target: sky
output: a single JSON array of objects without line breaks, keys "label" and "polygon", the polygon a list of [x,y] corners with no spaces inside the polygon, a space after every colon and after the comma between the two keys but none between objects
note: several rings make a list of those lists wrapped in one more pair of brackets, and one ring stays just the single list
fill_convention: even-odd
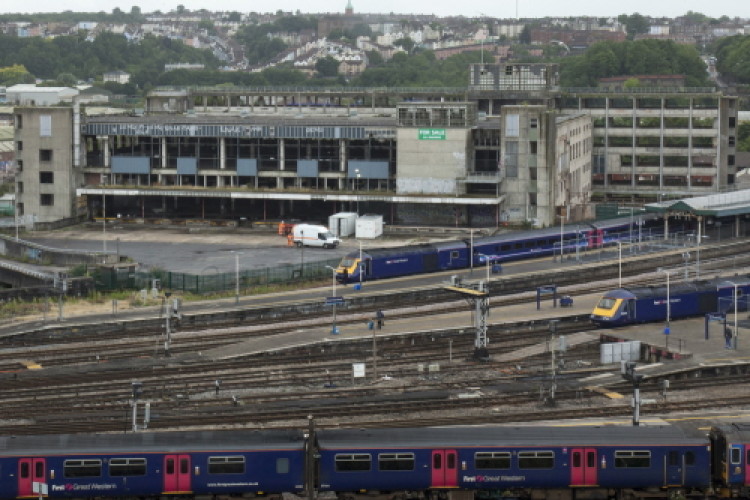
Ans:
[{"label": "sky", "polygon": [[[735,0],[716,0],[709,2],[694,0],[630,0],[626,2],[612,2],[604,0],[533,0],[475,0],[466,4],[443,0],[381,0],[375,1],[351,0],[355,13],[432,14],[439,16],[460,15],[471,17],[515,18],[517,13],[519,17],[535,18],[553,16],[571,17],[576,16],[615,17],[620,14],[638,13],[655,17],[674,17],[693,11],[715,18],[725,15],[729,17],[750,18],[750,2]],[[216,0],[209,2],[202,0],[153,0],[147,3],[138,3],[137,0],[126,3],[121,0],[28,0],[21,2],[6,0],[0,6],[0,13],[60,12],[66,10],[85,12],[112,11],[116,6],[127,13],[136,4],[144,12],[160,11],[167,12],[181,4],[190,10],[206,9],[211,11],[268,12],[282,10],[309,14],[330,13],[342,13],[348,0],[277,0],[273,2],[238,0]]]}]

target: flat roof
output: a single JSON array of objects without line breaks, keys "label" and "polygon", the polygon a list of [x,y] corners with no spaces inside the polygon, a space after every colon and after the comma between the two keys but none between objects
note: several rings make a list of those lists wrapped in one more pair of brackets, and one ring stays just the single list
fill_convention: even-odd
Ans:
[{"label": "flat roof", "polygon": [[646,211],[662,214],[673,215],[678,214],[682,215],[722,217],[734,215],[750,214],[750,190],[740,190],[731,192],[709,195],[655,203],[645,205]]}]

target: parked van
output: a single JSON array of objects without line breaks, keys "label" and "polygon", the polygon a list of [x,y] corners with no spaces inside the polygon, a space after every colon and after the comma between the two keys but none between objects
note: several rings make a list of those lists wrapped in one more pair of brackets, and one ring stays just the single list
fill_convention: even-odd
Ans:
[{"label": "parked van", "polygon": [[328,248],[336,248],[339,244],[341,240],[333,235],[327,227],[321,225],[303,224],[297,224],[293,227],[292,234],[293,243],[298,247],[306,246]]}]

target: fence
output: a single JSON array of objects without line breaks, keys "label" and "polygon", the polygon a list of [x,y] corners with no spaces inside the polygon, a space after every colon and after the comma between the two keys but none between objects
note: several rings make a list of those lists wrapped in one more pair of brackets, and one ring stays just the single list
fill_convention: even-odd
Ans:
[{"label": "fence", "polygon": [[147,272],[134,271],[130,268],[117,268],[110,270],[98,270],[96,278],[97,289],[104,291],[130,289],[137,290],[153,288],[154,280],[159,280],[160,287],[164,289],[200,294],[224,292],[235,290],[238,276],[240,289],[246,293],[248,289],[278,284],[297,283],[325,279],[332,279],[332,271],[327,266],[336,267],[341,259],[310,262],[251,270],[239,270],[239,273],[232,272],[205,274],[196,274],[158,270]]}]

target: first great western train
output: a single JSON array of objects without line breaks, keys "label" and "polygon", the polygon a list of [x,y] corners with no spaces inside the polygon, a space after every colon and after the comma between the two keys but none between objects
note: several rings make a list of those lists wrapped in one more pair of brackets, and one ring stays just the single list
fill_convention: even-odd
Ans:
[{"label": "first great western train", "polygon": [[739,423],[714,426],[709,432],[685,425],[637,426],[477,426],[388,429],[315,429],[309,426],[294,430],[151,432],[120,434],[0,437],[0,499],[40,498],[93,499],[113,498],[126,499],[269,497],[418,499],[499,498],[572,500],[576,498],[611,500],[747,497],[750,492],[750,424]]}]

